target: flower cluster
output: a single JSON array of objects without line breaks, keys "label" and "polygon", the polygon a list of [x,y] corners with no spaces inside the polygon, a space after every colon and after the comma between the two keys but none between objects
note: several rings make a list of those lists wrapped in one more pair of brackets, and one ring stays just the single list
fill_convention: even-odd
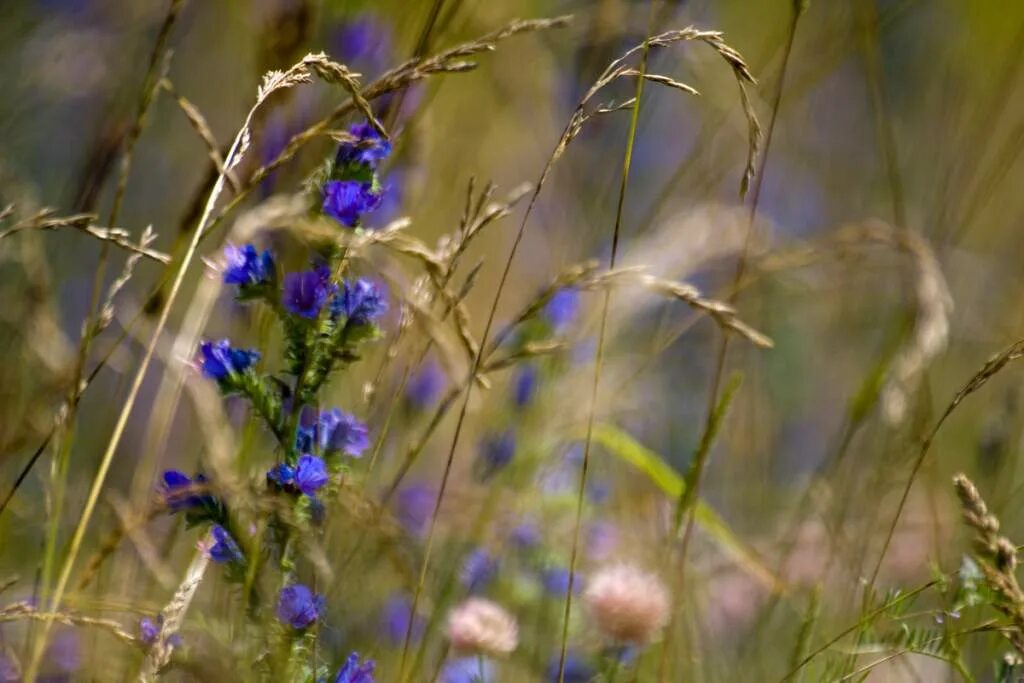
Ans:
[{"label": "flower cluster", "polygon": [[350,228],[359,226],[363,215],[379,208],[383,200],[384,190],[380,183],[377,172],[378,163],[386,158],[391,152],[391,143],[368,123],[354,125],[349,132],[351,139],[341,143],[333,163],[327,170],[326,179],[320,187],[322,199],[321,208],[324,214]]}]

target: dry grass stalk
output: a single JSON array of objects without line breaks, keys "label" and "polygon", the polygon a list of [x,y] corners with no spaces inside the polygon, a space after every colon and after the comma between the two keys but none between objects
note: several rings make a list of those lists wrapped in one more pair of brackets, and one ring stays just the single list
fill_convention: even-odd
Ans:
[{"label": "dry grass stalk", "polygon": [[0,609],[0,623],[25,619],[40,621],[51,621],[70,626],[87,626],[100,628],[125,643],[135,646],[141,646],[139,639],[134,635],[124,630],[120,623],[113,620],[89,617],[68,612],[48,613],[39,611],[28,602],[19,602]]},{"label": "dry grass stalk", "polygon": [[990,513],[976,486],[962,473],[956,475],[953,481],[962,506],[964,520],[976,533],[975,540],[976,558],[988,586],[999,597],[993,606],[1013,621],[1014,629],[1001,629],[1001,633],[1012,643],[1019,653],[1024,654],[1024,592],[1021,588],[1016,577],[1017,561],[1017,548],[1010,540],[998,533],[1000,526],[998,519]]}]

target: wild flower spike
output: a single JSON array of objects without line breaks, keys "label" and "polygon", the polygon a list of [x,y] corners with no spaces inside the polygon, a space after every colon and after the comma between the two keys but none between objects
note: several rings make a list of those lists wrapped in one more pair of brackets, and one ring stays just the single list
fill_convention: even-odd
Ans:
[{"label": "wild flower spike", "polygon": [[238,247],[230,244],[225,247],[224,252],[225,267],[223,273],[223,281],[227,284],[233,284],[245,287],[253,287],[269,283],[273,277],[275,266],[271,252],[267,249],[260,255],[252,244],[248,244]]},{"label": "wild flower spike", "polygon": [[336,167],[343,167],[353,164],[363,165],[375,170],[378,162],[386,158],[391,152],[391,143],[383,137],[368,123],[354,124],[348,132],[355,138],[355,142],[343,142],[339,147],[335,161]]},{"label": "wild flower spike", "polygon": [[200,345],[200,360],[202,372],[206,377],[221,382],[236,374],[243,372],[254,364],[261,357],[257,351],[232,348],[229,340],[223,339],[217,342],[204,341]]},{"label": "wild flower spike", "polygon": [[355,458],[360,457],[369,445],[369,434],[367,426],[354,416],[339,409],[335,408],[329,411],[320,412],[319,421],[319,444],[323,453],[340,452]]},{"label": "wild flower spike", "polygon": [[486,481],[511,463],[516,453],[516,441],[514,433],[509,429],[498,434],[492,434],[485,438],[481,445],[477,462],[477,473],[481,481]]},{"label": "wild flower spike", "polygon": [[572,287],[560,289],[554,294],[545,307],[543,315],[556,333],[562,333],[574,322],[578,314],[580,305],[578,290]]},{"label": "wild flower spike", "polygon": [[331,269],[325,265],[321,265],[310,271],[294,272],[285,275],[283,286],[282,303],[286,310],[293,314],[310,319],[317,319],[324,304],[337,290],[337,286],[331,280]]},{"label": "wild flower spike", "polygon": [[323,595],[316,594],[303,584],[292,584],[281,589],[276,609],[276,614],[281,622],[298,630],[306,629],[315,623],[326,609]]},{"label": "wild flower spike", "polygon": [[239,563],[243,561],[244,557],[241,550],[235,541],[224,527],[219,525],[215,525],[211,528],[211,532],[214,542],[208,550],[209,558],[215,562],[223,564],[228,564]]},{"label": "wild flower spike", "polygon": [[345,315],[346,324],[357,325],[366,325],[381,317],[388,309],[388,304],[386,296],[381,287],[369,280],[360,278],[355,281],[345,281],[340,291],[331,302],[331,313],[335,316]]},{"label": "wild flower spike", "polygon": [[367,660],[361,663],[359,654],[353,651],[347,659],[345,663],[338,672],[334,683],[375,683],[374,675],[375,663],[373,660]]},{"label": "wild flower spike", "polygon": [[381,205],[383,198],[383,192],[379,189],[375,189],[373,183],[356,180],[332,180],[325,183],[322,187],[323,200],[322,207],[323,213],[347,227],[355,227],[360,221],[363,214],[374,211]]}]

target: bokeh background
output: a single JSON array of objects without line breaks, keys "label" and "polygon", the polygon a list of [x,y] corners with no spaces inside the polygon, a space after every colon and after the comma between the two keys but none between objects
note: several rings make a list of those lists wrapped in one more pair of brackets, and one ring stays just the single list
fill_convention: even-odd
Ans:
[{"label": "bokeh background", "polygon": [[[782,675],[816,585],[820,595],[820,638],[855,620],[863,577],[871,571],[921,442],[955,393],[989,356],[1021,336],[1024,109],[1024,4],[992,0],[811,0],[795,24],[789,0],[662,0],[652,20],[658,31],[690,25],[722,31],[759,80],[750,93],[763,128],[774,120],[737,308],[742,318],[774,340],[773,350],[731,343],[725,372],[742,380],[710,458],[701,493],[745,551],[698,527],[672,658],[679,680],[773,680]],[[470,180],[497,183],[499,196],[539,177],[576,102],[611,59],[643,39],[651,18],[648,3],[630,0],[443,2],[424,52],[471,39],[515,19],[574,14],[570,27],[515,37],[479,59],[478,69],[419,82],[392,105],[396,148],[383,173],[388,199],[373,223],[408,215],[411,233],[431,246],[457,226]],[[153,0],[12,0],[0,5],[0,205],[14,204],[19,217],[47,205],[62,214],[109,211],[121,156],[166,3]],[[619,258],[726,299],[747,237],[751,199],[738,192],[747,152],[747,128],[730,69],[705,45],[685,44],[652,52],[649,69],[695,86],[699,97],[651,84],[645,88],[622,221]],[[253,100],[262,74],[322,49],[371,80],[416,52],[435,4],[421,1],[223,0],[186,2],[170,39],[167,79],[202,112],[218,144],[228,145]],[[441,562],[457,566],[467,543],[484,541],[502,555],[501,533],[523,514],[542,518],[551,569],[567,564],[574,496],[545,478],[572,472],[586,411],[600,296],[587,294],[571,335],[575,365],[539,386],[530,411],[514,407],[518,372],[504,374],[474,400],[443,522],[452,539]],[[87,236],[67,230],[21,232],[0,239],[0,487],[4,496],[48,432],[71,380],[101,246]],[[628,434],[678,472],[685,472],[702,436],[720,331],[687,308],[635,292],[614,297],[598,419]],[[1018,456],[1022,432],[1018,370],[1010,367],[954,413],[918,476],[880,575],[885,587],[918,585],[936,570],[955,571],[965,548],[949,477],[959,469],[972,473],[1010,538],[1024,538]],[[609,255],[629,124],[628,111],[592,120],[556,166],[538,202],[497,316],[500,325],[568,265]],[[172,252],[193,226],[211,171],[206,149],[171,96],[159,96],[139,140],[118,225],[136,237],[152,225],[158,250]],[[197,469],[205,441],[188,400],[171,416],[156,401],[162,375],[189,360],[159,353],[122,441],[86,548],[151,498],[159,468]],[[598,490],[586,508],[589,550],[580,572],[608,558],[637,557],[671,577],[664,546],[674,501],[650,478],[598,443],[590,476]],[[81,403],[60,529],[71,531],[148,335],[144,301],[162,266],[144,260],[120,297],[113,327],[96,342],[90,369],[141,311],[142,330],[117,348]],[[159,573],[179,574],[192,548],[170,521],[159,517],[141,540],[123,544],[88,594],[69,596],[76,606],[104,613],[156,612],[166,599]],[[401,538],[393,569],[381,569],[384,542],[334,578],[339,641],[363,642],[385,662],[394,649],[374,627],[409,589]],[[0,598],[31,597],[54,504],[47,486],[53,455],[48,448],[0,518],[0,579],[19,578]],[[316,83],[279,95],[255,122],[248,173],[340,101],[340,90]],[[471,476],[475,453],[505,429],[517,434],[516,466],[485,529],[465,529],[491,496]],[[372,397],[398,392],[401,364],[378,376],[386,342],[332,389],[332,396],[379,426],[383,413]],[[478,335],[521,216],[522,204],[512,218],[487,231],[471,252],[485,263],[467,303]],[[322,138],[262,184],[242,212],[277,193],[294,192],[334,146]],[[409,475],[406,502],[437,485],[454,424],[448,415]],[[558,590],[530,638],[530,661],[501,680],[536,680],[557,644]],[[204,336],[251,337],[259,321],[222,296]],[[215,654],[231,650],[218,614],[229,610],[229,593],[212,588],[197,630],[216,634],[196,647]],[[382,449],[382,472],[396,472],[405,442],[423,425],[413,397]],[[66,643],[68,662],[52,666],[75,679],[104,659],[102,635]],[[913,657],[874,674],[881,680],[954,680],[942,663]],[[431,354],[405,391],[447,385],[461,368]],[[182,676],[229,678],[234,659],[193,657]],[[260,238],[301,266],[296,239],[280,229]],[[968,655],[978,671],[988,671],[1001,649],[993,638]],[[397,288],[413,286],[412,271],[378,262]],[[227,405],[241,438],[254,439],[240,406]],[[205,269],[196,263],[181,301],[196,295]],[[631,80],[610,88],[605,98],[620,102],[633,95]],[[372,499],[390,480],[383,473],[365,482]],[[22,631],[2,627],[4,647],[17,648]],[[155,548],[158,570],[138,558],[145,543]],[[189,308],[173,309],[168,330],[180,329]],[[542,601],[517,577],[509,591]],[[200,248],[215,259],[224,232]],[[777,572],[787,590],[775,590],[763,571]],[[346,556],[342,539],[328,557]]]}]

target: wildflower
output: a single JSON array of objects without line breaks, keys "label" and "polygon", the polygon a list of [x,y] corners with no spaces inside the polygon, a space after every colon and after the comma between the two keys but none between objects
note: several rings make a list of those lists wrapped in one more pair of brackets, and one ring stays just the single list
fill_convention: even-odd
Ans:
[{"label": "wildflower", "polygon": [[319,445],[323,452],[341,452],[352,457],[360,457],[369,445],[369,434],[367,426],[354,416],[335,407],[334,409],[320,413],[319,420]]},{"label": "wildflower", "polygon": [[383,315],[387,310],[388,306],[386,297],[378,286],[370,280],[359,278],[355,282],[345,281],[341,290],[331,303],[331,313],[336,316],[345,315],[346,323],[352,325],[366,325]]},{"label": "wildflower", "polygon": [[0,683],[16,683],[23,679],[18,669],[10,659],[2,653],[0,653]]},{"label": "wildflower", "polygon": [[556,292],[544,308],[544,317],[556,333],[563,333],[575,320],[579,311],[579,292],[574,288],[563,288]]},{"label": "wildflower", "polygon": [[309,588],[302,584],[294,584],[285,587],[280,592],[276,610],[277,615],[280,621],[296,629],[303,629],[307,628],[317,621],[324,611],[325,605],[323,596],[312,592]]},{"label": "wildflower", "polygon": [[299,491],[308,496],[313,497],[318,490],[328,483],[328,476],[326,466],[322,459],[314,455],[304,454],[298,460],[294,473],[294,482]]},{"label": "wildflower", "polygon": [[278,463],[267,472],[267,479],[270,484],[277,488],[285,490],[289,490],[294,488],[296,475],[295,468],[285,463]]},{"label": "wildflower", "polygon": [[480,598],[470,598],[454,609],[449,616],[447,626],[447,636],[453,648],[457,651],[479,654],[506,655],[512,652],[518,644],[518,628],[514,617],[496,603]]},{"label": "wildflower", "polygon": [[495,680],[494,665],[490,660],[478,657],[464,657],[451,660],[445,665],[440,674],[440,683],[490,683]]},{"label": "wildflower", "polygon": [[201,364],[202,372],[206,377],[222,382],[237,374],[242,373],[254,364],[261,357],[257,351],[232,348],[229,340],[223,339],[217,342],[204,341],[200,344]]},{"label": "wildflower", "polygon": [[360,657],[357,652],[352,652],[349,656],[344,664],[339,671],[335,679],[335,683],[374,683],[375,681],[373,674],[375,666],[375,662],[369,659],[360,664]]},{"label": "wildflower", "polygon": [[412,620],[411,641],[416,642],[420,640],[425,628],[425,622],[422,617],[413,613],[411,600],[403,595],[393,595],[386,603],[381,613],[380,621],[381,629],[389,641],[396,645],[403,643]]},{"label": "wildflower", "polygon": [[433,405],[437,400],[445,384],[446,379],[444,373],[438,363],[431,358],[411,377],[406,387],[405,396],[408,402],[418,409],[426,409]]},{"label": "wildflower", "polygon": [[460,573],[460,579],[463,585],[472,593],[485,589],[496,577],[499,565],[498,559],[482,548],[477,548],[468,555],[463,562]]},{"label": "wildflower", "polygon": [[586,531],[588,557],[593,560],[603,560],[610,556],[617,546],[619,537],[618,530],[614,523],[601,520],[595,520]]},{"label": "wildflower", "polygon": [[422,536],[425,531],[428,520],[433,511],[436,501],[436,492],[423,484],[414,484],[400,490],[396,498],[396,508],[395,513],[398,520],[409,533],[416,536]]},{"label": "wildflower", "polygon": [[312,319],[317,318],[324,304],[337,288],[330,280],[331,272],[327,266],[320,266],[312,270],[285,274],[283,289],[283,304],[286,309],[293,314]]},{"label": "wildflower", "polygon": [[650,641],[666,624],[669,618],[669,598],[667,590],[661,580],[655,575],[644,571],[633,565],[621,564],[602,569],[593,575],[584,594],[584,600],[599,630],[616,642],[621,643],[642,644]]},{"label": "wildflower", "polygon": [[355,164],[375,169],[378,162],[386,158],[391,153],[391,145],[369,122],[352,125],[349,132],[355,141],[341,143],[336,156],[335,164],[338,168]]},{"label": "wildflower", "polygon": [[[540,581],[545,591],[549,594],[556,597],[565,597],[569,589],[570,581],[570,572],[568,568],[564,567],[550,567],[542,570],[540,574]],[[577,594],[581,591],[582,583],[581,576],[577,573],[573,578],[572,585],[573,594]]]},{"label": "wildflower", "polygon": [[224,249],[225,267],[223,273],[223,281],[227,284],[232,284],[251,287],[266,284],[271,281],[274,273],[274,263],[271,251],[265,250],[260,256],[252,244],[246,244],[240,248],[230,244]]},{"label": "wildflower", "polygon": [[383,193],[378,189],[374,189],[373,183],[356,180],[333,180],[325,183],[322,188],[323,196],[322,210],[327,215],[348,227],[355,227],[359,222],[363,213],[371,212],[379,207],[382,201]]},{"label": "wildflower", "polygon": [[510,429],[499,434],[487,437],[482,443],[477,462],[477,473],[481,480],[485,481],[504,468],[513,460],[516,452],[516,444],[515,435]]},{"label": "wildflower", "polygon": [[330,35],[330,54],[337,55],[339,60],[362,73],[379,73],[393,62],[393,37],[390,27],[371,14],[363,14],[358,16],[349,18],[337,25]]},{"label": "wildflower", "polygon": [[168,470],[163,473],[164,484],[162,489],[164,501],[171,512],[176,512],[201,507],[213,502],[213,497],[205,493],[207,480],[203,474],[197,474],[194,480],[178,470]]},{"label": "wildflower", "polygon": [[519,369],[515,377],[513,384],[513,399],[516,406],[522,408],[528,405],[532,400],[536,389],[538,378],[538,370],[536,366],[532,364],[527,364]]},{"label": "wildflower", "polygon": [[209,547],[208,552],[210,559],[218,563],[225,564],[239,563],[243,561],[244,557],[241,550],[235,541],[224,527],[218,524],[211,527],[211,534],[215,542]]},{"label": "wildflower", "polygon": [[154,644],[162,628],[163,618],[162,614],[157,616],[156,621],[148,617],[144,617],[140,620],[139,627],[139,636],[141,641],[148,645]]},{"label": "wildflower", "polygon": [[525,521],[512,528],[509,534],[509,540],[520,550],[529,550],[539,545],[541,541],[541,535],[535,523],[531,521]]},{"label": "wildflower", "polygon": [[561,673],[562,677],[560,679],[560,656],[556,655],[550,661],[545,671],[547,683],[589,683],[596,678],[596,671],[581,657],[570,652],[565,658],[564,669]]}]

